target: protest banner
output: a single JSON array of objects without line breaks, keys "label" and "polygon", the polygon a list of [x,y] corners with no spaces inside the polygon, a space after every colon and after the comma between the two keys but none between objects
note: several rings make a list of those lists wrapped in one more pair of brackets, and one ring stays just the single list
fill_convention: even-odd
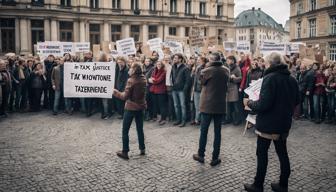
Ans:
[{"label": "protest banner", "polygon": [[231,52],[233,49],[235,51],[236,50],[236,46],[237,46],[236,42],[232,42],[226,41],[228,42],[223,42],[223,46],[225,51],[227,51]]},{"label": "protest banner", "polygon": [[68,53],[73,55],[75,52],[74,46],[73,42],[60,42],[62,46],[61,45],[62,56],[64,53]]},{"label": "protest banner", "polygon": [[251,52],[250,43],[249,41],[238,41],[236,44],[236,50],[240,53],[242,52],[246,54]]},{"label": "protest banner", "polygon": [[183,48],[182,43],[174,41],[169,41],[171,40],[167,41],[167,40],[162,44],[166,47],[170,47],[169,48],[172,54],[180,53],[183,54]]},{"label": "protest banner", "polygon": [[60,42],[56,41],[48,41],[44,42],[38,42],[37,45],[37,54],[40,56],[44,57],[48,57],[48,55],[52,55],[61,57],[62,55],[63,57],[62,50],[62,44]]},{"label": "protest banner", "polygon": [[136,54],[136,50],[135,43],[133,38],[127,38],[125,39],[124,39],[116,41],[116,43],[117,51],[123,55],[131,55]]},{"label": "protest banner", "polygon": [[75,42],[74,45],[74,50],[76,53],[81,52],[83,53],[91,51],[90,50],[90,42]]},{"label": "protest banner", "polygon": [[115,70],[116,64],[113,62],[66,62],[64,65],[64,82],[66,82],[64,88],[64,97],[75,98],[112,98],[113,91],[114,87],[115,75]]},{"label": "protest banner", "polygon": [[148,45],[151,51],[158,50],[158,49],[162,49],[162,39],[160,38],[153,38],[155,39],[151,39],[147,41],[147,45]]},{"label": "protest banner", "polygon": [[282,55],[286,55],[287,45],[284,43],[283,43],[265,42],[267,41],[263,42],[262,43],[260,49],[260,53],[264,55],[265,56],[271,54],[273,52],[274,52],[278,53]]}]

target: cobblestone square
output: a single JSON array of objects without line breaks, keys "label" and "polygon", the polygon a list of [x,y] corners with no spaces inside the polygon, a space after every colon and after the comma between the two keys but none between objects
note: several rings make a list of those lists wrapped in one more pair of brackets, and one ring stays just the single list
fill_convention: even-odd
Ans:
[{"label": "cobblestone square", "polygon": [[[251,130],[243,137],[243,127],[223,126],[222,131],[221,165],[214,167],[209,166],[212,149],[213,129],[210,129],[207,148],[206,164],[202,165],[192,160],[192,154],[197,151],[199,134],[199,129],[195,127],[178,128],[169,123],[161,127],[152,122],[146,122],[144,127],[146,140],[147,156],[139,156],[136,132],[133,124],[130,133],[130,160],[126,161],[119,158],[114,153],[121,148],[121,120],[114,118],[105,121],[100,119],[98,114],[90,118],[77,114],[70,116],[63,114],[54,117],[48,112],[37,113],[15,114],[8,118],[0,120],[0,191],[117,191],[243,191],[243,183],[252,182],[256,169],[256,158],[255,154],[256,138]],[[329,192],[336,191],[336,143],[335,139],[336,131],[336,125],[317,125],[307,121],[296,121],[292,128],[288,143],[288,147],[291,164],[290,191],[308,191]],[[279,163],[272,144],[269,154],[269,165],[265,185],[265,191],[270,191],[270,181],[277,181],[279,174]]]}]

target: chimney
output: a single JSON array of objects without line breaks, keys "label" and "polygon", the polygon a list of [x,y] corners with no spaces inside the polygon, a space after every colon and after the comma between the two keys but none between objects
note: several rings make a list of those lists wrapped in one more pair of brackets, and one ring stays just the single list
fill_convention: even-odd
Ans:
[{"label": "chimney", "polygon": [[256,10],[255,9],[255,7],[252,7],[252,11]]}]

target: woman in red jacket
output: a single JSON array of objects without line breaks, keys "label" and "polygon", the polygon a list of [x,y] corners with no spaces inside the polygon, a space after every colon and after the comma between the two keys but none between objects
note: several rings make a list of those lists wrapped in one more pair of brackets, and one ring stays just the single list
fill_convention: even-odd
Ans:
[{"label": "woman in red jacket", "polygon": [[158,114],[162,115],[158,125],[162,125],[166,123],[167,109],[167,102],[168,102],[167,98],[166,77],[166,71],[164,67],[164,64],[160,61],[156,61],[156,66],[148,83],[152,83],[152,86],[150,87],[150,91],[153,95],[153,99],[154,105],[153,104],[154,109],[153,113],[154,119]]}]

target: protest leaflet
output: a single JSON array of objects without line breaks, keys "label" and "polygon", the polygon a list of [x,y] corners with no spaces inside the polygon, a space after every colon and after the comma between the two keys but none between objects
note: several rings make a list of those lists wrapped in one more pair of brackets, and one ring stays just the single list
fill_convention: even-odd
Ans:
[{"label": "protest leaflet", "polygon": [[121,54],[126,56],[136,54],[136,50],[135,43],[133,38],[127,38],[125,39],[124,39],[116,41],[116,43],[117,51]]},{"label": "protest leaflet", "polygon": [[[259,100],[259,97],[262,84],[263,80],[262,78],[252,82],[249,87],[244,90],[244,92],[248,95],[251,100],[255,101]],[[251,122],[249,123],[255,124],[256,122],[256,115],[253,115],[249,114],[246,119],[246,121]]]},{"label": "protest leaflet", "polygon": [[86,98],[112,98],[113,91],[114,87],[115,75],[115,70],[116,64],[113,62],[65,62],[64,65],[64,82],[67,82],[64,87],[64,97],[77,98],[85,97]]}]

